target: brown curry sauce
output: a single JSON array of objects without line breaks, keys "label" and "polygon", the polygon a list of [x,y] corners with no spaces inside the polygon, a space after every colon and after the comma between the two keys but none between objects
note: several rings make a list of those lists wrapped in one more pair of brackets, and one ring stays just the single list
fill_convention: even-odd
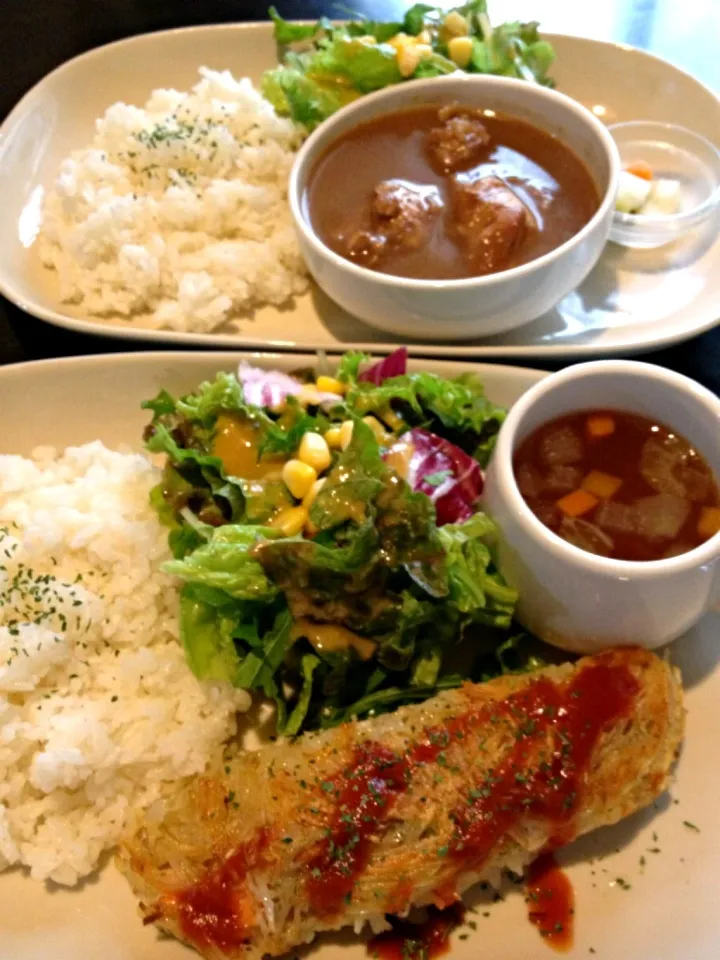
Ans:
[{"label": "brown curry sauce", "polygon": [[[576,234],[598,210],[600,200],[598,190],[586,165],[563,141],[526,121],[489,110],[462,109],[480,116],[490,140],[450,169],[440,169],[430,140],[438,125],[439,105],[430,105],[398,111],[358,125],[334,141],[320,158],[311,172],[304,199],[305,213],[320,239],[337,254],[382,272],[417,279],[463,279],[520,265],[551,251]],[[509,189],[514,203],[519,198],[533,228],[520,231],[504,252],[486,262],[473,255],[466,231],[458,221],[462,197],[458,197],[458,184],[465,187],[490,178]],[[426,236],[421,243],[413,231],[412,242],[389,245],[375,262],[357,255],[354,245],[358,232],[372,232],[376,188],[387,183],[406,185],[426,199]]]}]

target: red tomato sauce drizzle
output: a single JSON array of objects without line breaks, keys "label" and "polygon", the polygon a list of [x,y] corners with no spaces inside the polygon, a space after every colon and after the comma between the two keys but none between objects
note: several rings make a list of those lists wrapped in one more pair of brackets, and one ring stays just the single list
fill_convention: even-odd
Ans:
[{"label": "red tomato sauce drizzle", "polygon": [[340,911],[345,900],[350,896],[358,875],[362,873],[369,859],[372,839],[379,822],[386,818],[396,796],[405,791],[408,783],[408,767],[403,759],[380,744],[368,741],[355,748],[352,765],[332,781],[327,781],[331,788],[328,792],[336,798],[335,809],[328,838],[308,864],[307,894],[314,912],[318,915],[331,915]]},{"label": "red tomato sauce drizzle", "polygon": [[541,855],[529,868],[526,883],[529,921],[537,927],[540,934],[548,944],[560,952],[567,952],[573,944],[574,892],[569,879],[557,864],[552,854]]},{"label": "red tomato sauce drizzle", "polygon": [[[508,830],[524,817],[545,818],[554,825],[548,849],[568,842],[574,837],[573,819],[587,765],[601,731],[630,711],[640,685],[625,664],[613,662],[613,652],[598,657],[560,685],[542,677],[500,702],[487,704],[426,731],[402,756],[371,740],[356,746],[351,762],[331,780],[322,784],[323,793],[334,800],[326,835],[306,862],[306,890],[310,907],[318,917],[336,915],[351,901],[354,885],[367,867],[378,832],[398,798],[407,790],[415,769],[437,760],[442,751],[485,726],[501,722],[511,725],[515,740],[507,755],[450,815],[455,827],[445,855],[454,875],[470,868],[479,870]],[[199,882],[172,898],[185,936],[198,945],[213,944],[224,951],[245,942],[249,933],[238,903],[238,891],[247,873],[261,865],[268,840],[267,831],[259,831],[257,839],[243,846]],[[452,897],[443,896],[443,904],[449,903]],[[452,876],[445,885],[452,887]]]},{"label": "red tomato sauce drizzle", "polygon": [[408,921],[391,918],[392,929],[379,934],[368,941],[367,949],[370,955],[381,960],[430,960],[449,951],[451,934],[463,921],[465,911],[461,904],[456,904],[444,910],[429,908],[427,919],[420,923],[412,923]]},{"label": "red tomato sauce drizzle", "polygon": [[214,946],[225,952],[238,948],[248,939],[248,917],[242,914],[239,888],[244,882],[249,872],[261,866],[270,840],[270,832],[263,828],[248,842],[242,845],[221,864],[212,870],[200,881],[170,898],[182,930],[187,939],[200,947]]}]

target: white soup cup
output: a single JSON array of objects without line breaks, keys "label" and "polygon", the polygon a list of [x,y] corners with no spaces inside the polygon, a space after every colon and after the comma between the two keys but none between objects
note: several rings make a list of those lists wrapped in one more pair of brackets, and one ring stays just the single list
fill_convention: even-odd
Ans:
[{"label": "white soup cup", "polygon": [[720,398],[684,376],[651,364],[619,360],[578,364],[539,381],[512,408],[503,424],[488,472],[483,496],[485,508],[498,524],[497,563],[504,576],[519,592],[518,619],[527,629],[549,643],[572,652],[589,653],[611,646],[638,645],[651,649],[662,646],[690,628],[703,614],[720,602],[720,533],[688,552],[672,558],[646,562],[626,561],[597,556],[570,544],[542,524],[525,503],[514,478],[513,457],[520,443],[540,425],[574,411],[597,408],[623,410],[653,418],[677,430],[708,460],[716,479],[720,478]]}]

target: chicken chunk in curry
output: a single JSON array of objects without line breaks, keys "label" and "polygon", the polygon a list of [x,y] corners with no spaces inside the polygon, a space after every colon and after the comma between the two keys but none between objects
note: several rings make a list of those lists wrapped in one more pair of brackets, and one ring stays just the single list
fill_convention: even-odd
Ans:
[{"label": "chicken chunk in curry", "polygon": [[375,187],[370,205],[370,227],[353,232],[347,240],[347,255],[352,259],[370,266],[374,264],[385,254],[393,249],[417,250],[428,242],[433,223],[443,209],[443,202],[437,187],[420,185],[401,180],[392,179],[380,183]]},{"label": "chicken chunk in curry", "polygon": [[425,136],[426,148],[433,166],[441,173],[456,171],[481,158],[487,151],[491,138],[483,119],[481,110],[464,108],[457,104],[452,104],[441,108],[438,112],[439,125],[430,129]]},{"label": "chicken chunk in curry", "polygon": [[527,206],[506,182],[497,176],[487,176],[471,182],[453,178],[452,232],[480,274],[492,273],[506,268],[527,237],[536,227],[534,218]]}]

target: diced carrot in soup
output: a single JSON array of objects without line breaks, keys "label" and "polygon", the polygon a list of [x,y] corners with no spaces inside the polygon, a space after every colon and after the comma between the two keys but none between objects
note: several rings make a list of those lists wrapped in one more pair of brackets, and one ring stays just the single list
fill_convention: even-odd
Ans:
[{"label": "diced carrot in soup", "polygon": [[701,510],[697,529],[700,536],[704,539],[708,539],[720,531],[720,508],[716,507],[709,507],[705,506]]},{"label": "diced carrot in soup", "polygon": [[618,491],[622,484],[622,479],[618,477],[596,470],[591,470],[582,481],[582,488],[600,499],[609,499]]},{"label": "diced carrot in soup", "polygon": [[579,517],[593,509],[599,503],[599,499],[595,496],[587,491],[582,489],[578,489],[558,500],[557,505],[566,516],[573,517]]},{"label": "diced carrot in soup", "polygon": [[595,416],[588,416],[586,425],[589,435],[596,438],[608,436],[613,434],[615,430],[615,423],[614,418],[604,415],[597,415]]},{"label": "diced carrot in soup", "polygon": [[650,164],[643,160],[638,160],[627,166],[624,169],[635,176],[647,181],[652,181],[653,177],[653,170]]}]

